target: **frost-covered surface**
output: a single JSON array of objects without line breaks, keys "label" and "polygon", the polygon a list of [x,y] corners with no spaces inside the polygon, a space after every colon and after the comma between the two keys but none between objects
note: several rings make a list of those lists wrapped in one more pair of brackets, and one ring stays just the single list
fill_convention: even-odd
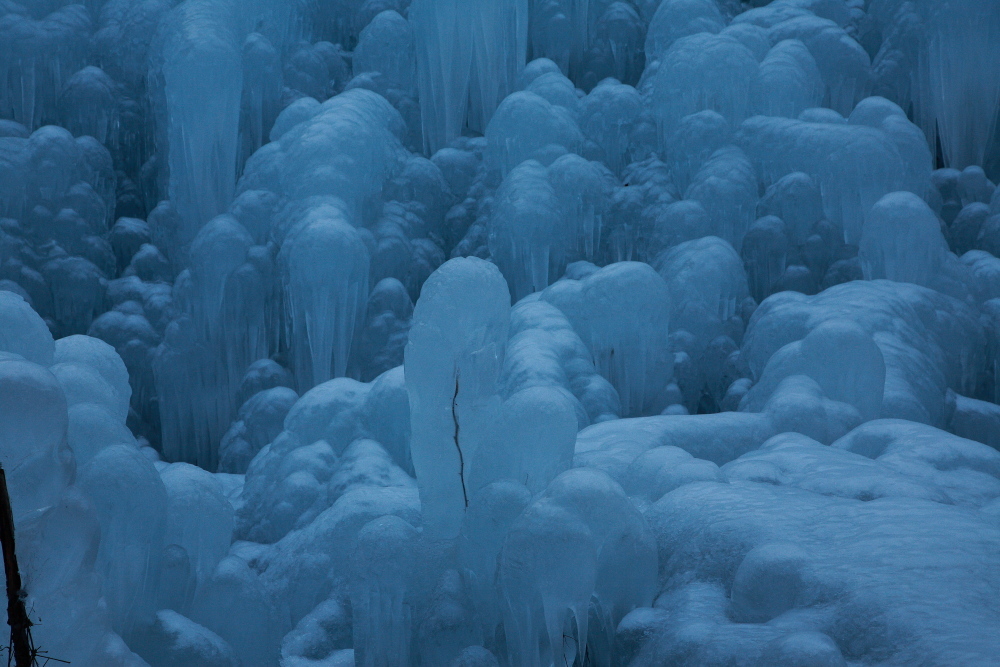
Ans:
[{"label": "frost-covered surface", "polygon": [[994,665],[1000,649],[1000,176],[1000,2],[977,0],[80,0],[0,0],[0,454],[11,495],[26,605],[45,655],[86,667],[550,667]]}]

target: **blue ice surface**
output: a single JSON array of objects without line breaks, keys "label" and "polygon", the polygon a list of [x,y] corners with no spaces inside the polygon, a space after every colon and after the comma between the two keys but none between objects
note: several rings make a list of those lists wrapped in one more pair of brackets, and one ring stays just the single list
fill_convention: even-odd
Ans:
[{"label": "blue ice surface", "polygon": [[36,647],[80,667],[702,667],[974,666],[995,664],[1000,653],[1000,179],[1000,3],[974,0],[170,0],[0,1],[0,454],[15,520],[19,564]]}]

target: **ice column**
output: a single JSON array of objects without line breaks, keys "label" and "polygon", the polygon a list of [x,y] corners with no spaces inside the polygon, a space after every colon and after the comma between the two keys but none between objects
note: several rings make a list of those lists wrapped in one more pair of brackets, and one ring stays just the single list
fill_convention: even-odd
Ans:
[{"label": "ice column", "polygon": [[933,16],[928,18],[930,36],[928,40],[929,95],[934,101],[936,118],[947,165],[957,168],[983,163],[984,152],[990,145],[1000,104],[1000,78],[996,74],[1000,67],[1000,51],[997,47],[997,37],[1000,33],[1000,5],[969,0],[956,0],[932,3],[925,0],[921,4],[929,14],[934,7]]},{"label": "ice column", "polygon": [[242,150],[237,167],[242,166],[246,159],[265,143],[275,120],[281,109],[282,77],[280,52],[260,33],[251,33],[244,42],[242,52],[244,80],[241,101],[240,144]]},{"label": "ice column", "polygon": [[499,561],[498,582],[507,647],[512,664],[528,667],[581,664],[586,656],[587,664],[611,666],[615,631],[621,619],[636,606],[649,605],[657,589],[657,559],[654,539],[641,515],[618,484],[602,472],[589,468],[577,468],[561,474],[514,522],[504,542]]},{"label": "ice column", "polygon": [[568,235],[563,223],[556,194],[548,181],[547,171],[538,161],[528,160],[513,168],[497,191],[495,211],[490,221],[489,244],[491,254],[510,282],[516,299],[547,287],[553,274],[558,274],[566,265],[565,239]]},{"label": "ice column", "polygon": [[469,0],[476,10],[473,19],[473,57],[470,86],[470,104],[468,122],[469,127],[479,132],[483,132],[493,113],[505,97],[514,90],[516,78],[525,65],[527,46],[528,14],[528,0]]},{"label": "ice column", "polygon": [[160,59],[167,112],[166,138],[169,170],[169,196],[182,219],[181,242],[190,241],[201,226],[215,215],[224,212],[232,199],[235,189],[243,76],[243,68],[237,22],[231,0],[188,0],[176,8],[165,21],[165,35]]},{"label": "ice column", "polygon": [[512,524],[531,502],[531,494],[525,486],[513,481],[505,480],[490,484],[480,489],[470,497],[470,505],[465,517],[458,542],[458,564],[470,575],[471,593],[485,636],[491,636],[500,620],[496,584],[497,560],[506,535]]},{"label": "ice column", "polygon": [[291,334],[292,367],[301,392],[332,378],[345,375],[352,344],[365,313],[368,293],[369,253],[356,229],[347,222],[347,217],[334,206],[324,206],[313,209],[290,234],[282,248],[280,256],[286,304],[286,318]]},{"label": "ice column", "polygon": [[355,664],[359,667],[391,667],[410,664],[411,614],[406,598],[414,566],[415,550],[418,533],[408,522],[394,515],[387,515],[369,522],[359,532],[352,560],[354,573],[350,586],[350,592],[353,614],[353,641],[355,653]]},{"label": "ice column", "polygon": [[524,65],[527,47],[528,11],[527,0],[414,0],[409,10],[409,19],[413,27],[417,61],[418,82],[425,150],[431,154],[459,136],[465,123],[480,132],[484,129],[497,106],[513,89],[515,78]]},{"label": "ice column", "polygon": [[154,612],[155,588],[159,581],[164,535],[167,517],[167,492],[151,461],[132,445],[113,445],[104,449],[86,464],[79,473],[78,484],[94,505],[101,524],[100,547],[96,556],[96,568],[104,579],[103,594],[107,602],[113,628],[126,636],[144,622],[150,620]]},{"label": "ice column", "polygon": [[530,30],[530,44],[533,57],[546,57],[557,63],[564,74],[575,79],[583,75],[583,62],[591,31],[590,10],[591,0],[533,0]]},{"label": "ice column", "polygon": [[896,192],[884,196],[873,207],[866,221],[859,246],[859,256],[866,279],[883,279],[929,285],[939,271],[948,250],[937,217],[927,204],[914,194],[907,192]]},{"label": "ice column", "polygon": [[432,153],[445,146],[453,139],[459,136],[464,122],[469,92],[469,83],[473,54],[473,33],[468,29],[473,23],[473,3],[462,0],[415,0],[410,7],[409,18],[413,26],[417,59],[418,83],[425,151]]},{"label": "ice column", "polygon": [[500,407],[497,384],[509,327],[510,295],[505,280],[495,265],[477,258],[457,258],[447,262],[430,276],[415,307],[404,364],[411,414],[411,454],[419,488],[425,531],[428,535],[449,539],[458,534],[472,490],[467,485],[469,467],[473,464],[478,446]]},{"label": "ice column", "polygon": [[897,102],[905,107],[912,102],[914,119],[928,137],[930,147],[939,137],[945,164],[959,169],[976,164],[982,165],[994,135],[996,115],[1000,107],[1000,79],[995,75],[1000,67],[1000,51],[996,47],[996,37],[1000,32],[1000,4],[975,0],[920,0],[913,2],[898,0],[874,0],[868,9],[869,15],[887,36],[874,60],[873,69],[883,87],[892,91]]}]

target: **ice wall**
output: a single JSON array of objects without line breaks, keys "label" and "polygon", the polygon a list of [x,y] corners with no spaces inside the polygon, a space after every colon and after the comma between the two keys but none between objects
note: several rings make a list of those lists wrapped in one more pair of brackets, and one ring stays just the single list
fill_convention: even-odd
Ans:
[{"label": "ice wall", "polygon": [[0,2],[0,462],[8,472],[27,599],[37,642],[50,656],[94,667],[432,665],[440,667],[881,664],[987,664],[996,654],[1000,474],[1000,194],[996,187],[995,10],[964,0],[501,0],[89,0]]}]

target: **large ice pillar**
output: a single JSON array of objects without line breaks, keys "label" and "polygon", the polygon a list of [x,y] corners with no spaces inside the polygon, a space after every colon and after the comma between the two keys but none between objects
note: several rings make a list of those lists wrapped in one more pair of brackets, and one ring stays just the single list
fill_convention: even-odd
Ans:
[{"label": "large ice pillar", "polygon": [[525,65],[527,46],[528,14],[528,0],[469,0],[476,10],[473,19],[473,46],[468,125],[471,129],[482,132],[502,100],[514,90],[516,78]]},{"label": "large ice pillar", "polygon": [[242,172],[242,165],[250,155],[265,143],[276,118],[281,109],[282,77],[280,53],[267,38],[258,33],[250,33],[244,42],[242,49],[243,73],[243,86],[241,99],[240,144],[241,153],[238,159],[237,167]]},{"label": "large ice pillar", "polygon": [[[66,398],[55,377],[43,367],[19,358],[14,354],[0,353],[0,459],[7,472],[7,477],[14,515],[18,518],[32,511],[54,504],[71,478],[74,471],[65,465],[65,459],[69,453],[66,444],[67,421]],[[7,341],[0,340],[0,346]]]},{"label": "large ice pillar", "polygon": [[520,515],[506,537],[500,557],[498,573],[502,616],[508,652],[514,663],[526,667],[542,667],[559,664],[575,664],[576,657],[583,654],[588,628],[590,598],[595,584],[597,564],[597,547],[586,523],[559,505],[549,502],[538,502]]},{"label": "large ice pillar", "polygon": [[469,574],[471,594],[485,636],[491,636],[500,620],[500,611],[496,584],[497,560],[506,535],[515,520],[531,502],[531,494],[526,487],[515,481],[503,480],[485,486],[472,494],[458,541],[458,564]]},{"label": "large ice pillar", "polygon": [[166,327],[163,342],[152,357],[162,427],[162,450],[168,460],[192,462],[214,471],[217,461],[217,445],[230,420],[236,388],[246,366],[256,358],[253,353],[267,347],[261,340],[267,336],[247,324],[253,320],[247,314],[264,295],[244,286],[248,270],[254,270],[249,262],[253,240],[248,231],[230,215],[219,215],[200,229],[190,247],[191,270],[178,277],[178,294],[186,295],[185,312]]},{"label": "large ice pillar", "polygon": [[473,5],[465,0],[416,0],[410,7],[410,20],[413,26],[417,59],[418,82],[425,151],[432,153],[441,148],[460,135],[466,112],[472,59],[473,37],[471,30]]},{"label": "large ice pillar", "polygon": [[527,160],[513,169],[504,180],[497,193],[497,201],[489,228],[489,247],[493,258],[509,280],[516,299],[547,287],[553,274],[560,275],[566,264],[565,240],[568,235],[563,223],[556,194],[548,180],[547,170],[537,161]]},{"label": "large ice pillar", "polygon": [[453,538],[458,534],[472,490],[467,486],[468,472],[489,425],[493,424],[500,404],[497,387],[509,327],[510,293],[500,272],[493,264],[477,258],[457,258],[444,263],[426,282],[415,308],[404,363],[411,414],[411,454],[419,486],[425,533],[436,537]]},{"label": "large ice pillar", "polygon": [[94,504],[101,526],[100,547],[96,556],[96,568],[104,580],[103,593],[107,603],[113,628],[126,636],[145,622],[150,622],[154,613],[155,592],[159,579],[167,514],[167,492],[152,462],[132,445],[113,445],[104,449],[88,462],[79,472],[78,485]]}]

